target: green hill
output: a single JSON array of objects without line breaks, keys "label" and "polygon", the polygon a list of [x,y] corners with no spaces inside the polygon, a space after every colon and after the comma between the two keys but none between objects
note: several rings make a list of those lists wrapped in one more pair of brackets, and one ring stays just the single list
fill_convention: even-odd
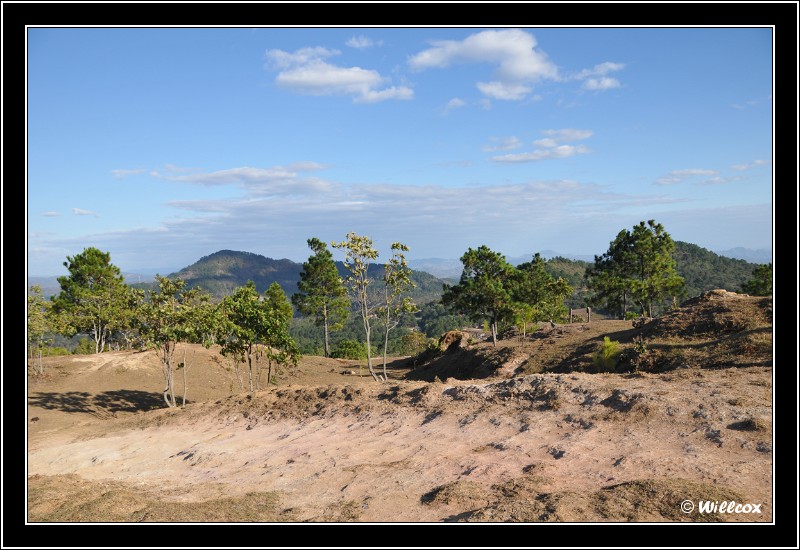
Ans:
[{"label": "green hill", "polygon": [[686,286],[686,298],[697,297],[703,292],[715,289],[723,289],[734,292],[740,292],[742,285],[752,277],[752,272],[757,265],[744,260],[725,257],[693,244],[680,241],[676,241],[676,248],[673,256],[676,261],[678,273],[684,278]]},{"label": "green hill", "polygon": [[[255,253],[227,250],[222,250],[203,257],[195,263],[169,275],[170,278],[180,278],[186,281],[189,287],[200,287],[210,293],[214,298],[219,299],[232,293],[234,289],[244,285],[249,279],[254,282],[258,291],[262,293],[274,282],[278,282],[288,296],[296,292],[303,264],[286,259],[272,259]],[[437,300],[441,294],[444,281],[424,272],[412,271],[412,279],[417,286],[410,295],[419,304]],[[380,280],[384,270],[381,264],[372,264],[369,271],[373,279]],[[346,276],[346,271],[342,262],[336,262],[341,277]]]},{"label": "green hill", "polygon": [[[685,299],[695,297],[708,290],[723,289],[734,292],[740,292],[742,285],[752,277],[753,269],[758,265],[742,260],[725,257],[693,244],[677,240],[673,256],[676,261],[676,269],[685,281]],[[583,277],[586,270],[593,262],[556,257],[548,260],[546,269],[553,277],[562,277],[574,287],[573,295],[567,300],[567,306],[577,308],[585,306],[585,296],[587,291]]]}]

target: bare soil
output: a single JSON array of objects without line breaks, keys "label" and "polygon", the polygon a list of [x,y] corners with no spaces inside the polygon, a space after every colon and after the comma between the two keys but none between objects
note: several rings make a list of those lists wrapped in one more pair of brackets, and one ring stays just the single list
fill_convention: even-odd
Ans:
[{"label": "bare soil", "polygon": [[[394,358],[388,368],[389,382],[376,384],[358,362],[305,356],[296,370],[280,372],[276,383],[252,394],[241,390],[234,368],[213,349],[179,345],[180,361],[186,350],[188,388],[186,408],[166,409],[161,393],[163,382],[160,364],[152,352],[114,352],[97,355],[44,358],[46,375],[29,377],[27,431],[28,453],[28,518],[30,522],[627,522],[772,521],[772,346],[771,301],[726,293],[706,297],[635,329],[630,322],[606,321],[543,328],[526,338],[510,337],[495,348],[488,342],[451,339],[440,352],[417,358]],[[605,334],[620,342],[622,350],[631,349],[637,337],[644,336],[648,349],[633,366],[622,361],[614,372],[598,372],[591,359]],[[699,500],[761,504],[761,513],[699,513]],[[680,509],[685,499],[696,505],[689,514]],[[176,377],[179,400],[183,391],[181,370]]]}]

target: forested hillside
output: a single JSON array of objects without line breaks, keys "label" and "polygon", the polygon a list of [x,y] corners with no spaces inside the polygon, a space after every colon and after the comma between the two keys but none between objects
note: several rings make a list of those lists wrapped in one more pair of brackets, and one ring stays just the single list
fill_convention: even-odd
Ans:
[{"label": "forested hillside", "polygon": [[[273,282],[277,282],[289,297],[298,290],[297,284],[303,264],[286,259],[273,259],[255,253],[227,250],[222,250],[205,257],[173,274],[169,278],[180,278],[186,281],[188,287],[198,286],[209,292],[215,299],[220,299],[252,279],[259,293],[263,293]],[[412,271],[412,280],[417,287],[409,294],[419,304],[435,301],[440,297],[444,281],[425,272]],[[370,267],[370,276],[375,280],[381,280],[383,273],[383,265],[373,263]],[[347,275],[342,262],[336,262],[337,269],[343,278]]]}]

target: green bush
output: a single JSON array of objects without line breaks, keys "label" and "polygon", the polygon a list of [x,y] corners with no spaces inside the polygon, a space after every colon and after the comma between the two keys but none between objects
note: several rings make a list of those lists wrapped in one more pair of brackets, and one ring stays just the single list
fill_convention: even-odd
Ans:
[{"label": "green bush", "polygon": [[423,352],[428,346],[428,339],[424,333],[415,331],[401,335],[398,350],[399,354],[412,356]]},{"label": "green bush", "polygon": [[82,337],[79,341],[77,347],[73,350],[73,354],[95,354],[95,344],[92,340],[91,342],[88,337]]},{"label": "green bush", "polygon": [[609,337],[605,336],[600,348],[597,353],[593,356],[593,364],[599,372],[612,372],[616,370],[619,356],[621,352],[619,341],[611,341]]},{"label": "green bush", "polygon": [[334,348],[331,352],[331,356],[334,358],[356,360],[365,359],[367,355],[365,345],[354,340],[341,340]]}]

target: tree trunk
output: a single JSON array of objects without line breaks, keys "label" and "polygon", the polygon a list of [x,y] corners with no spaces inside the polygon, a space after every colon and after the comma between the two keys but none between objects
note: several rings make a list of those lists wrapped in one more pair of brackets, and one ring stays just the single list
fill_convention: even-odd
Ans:
[{"label": "tree trunk", "polygon": [[186,403],[187,391],[187,374],[188,366],[186,358],[186,350],[184,347],[183,377],[184,389],[182,401],[182,407],[185,407]]},{"label": "tree trunk", "polygon": [[271,358],[268,357],[268,375],[267,386],[269,387],[271,379]]},{"label": "tree trunk", "polygon": [[232,359],[239,384],[240,384],[240,390],[242,391],[244,390],[244,386],[240,368],[239,367],[239,363],[238,359],[234,356],[233,355]]},{"label": "tree trunk", "polygon": [[496,347],[497,345],[497,322],[494,318],[491,323],[491,327],[493,346]]},{"label": "tree trunk", "polygon": [[249,380],[249,384],[250,392],[252,393],[254,392],[253,377],[252,358],[249,350],[244,353],[246,353],[246,358],[248,366]]},{"label": "tree trunk", "polygon": [[389,379],[388,378],[386,370],[387,360],[388,340],[390,328],[390,315],[389,306],[387,305],[386,313],[385,328],[384,348],[383,353],[383,375],[384,381]]},{"label": "tree trunk", "polygon": [[328,318],[327,307],[326,303],[323,307],[324,334],[324,355],[326,358],[330,357],[329,350],[329,335]]}]

